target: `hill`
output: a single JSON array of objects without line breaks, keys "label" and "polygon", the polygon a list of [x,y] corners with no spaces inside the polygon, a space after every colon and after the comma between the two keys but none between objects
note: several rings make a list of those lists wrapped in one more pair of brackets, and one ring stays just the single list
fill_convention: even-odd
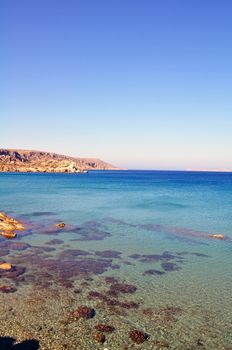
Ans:
[{"label": "hill", "polygon": [[118,170],[114,166],[99,159],[91,158],[79,158],[71,157],[54,153],[39,151],[24,150],[10,149],[0,149],[0,172],[36,172],[59,173],[74,173],[86,171],[91,170]]}]

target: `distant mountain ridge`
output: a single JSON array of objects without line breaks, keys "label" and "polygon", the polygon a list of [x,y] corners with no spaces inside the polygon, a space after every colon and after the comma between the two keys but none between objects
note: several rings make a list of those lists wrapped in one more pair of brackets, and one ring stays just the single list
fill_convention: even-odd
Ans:
[{"label": "distant mountain ridge", "polygon": [[6,149],[0,148],[0,172],[37,172],[60,173],[76,173],[91,170],[119,170],[116,167],[99,159],[93,158],[87,158],[71,157],[64,155],[42,151],[27,150],[11,149]]}]

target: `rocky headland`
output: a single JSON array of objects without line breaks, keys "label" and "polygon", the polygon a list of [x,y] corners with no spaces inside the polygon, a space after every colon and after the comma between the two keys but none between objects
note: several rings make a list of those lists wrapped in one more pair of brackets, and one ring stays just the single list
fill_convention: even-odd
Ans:
[{"label": "rocky headland", "polygon": [[0,172],[36,172],[59,173],[79,173],[91,170],[115,170],[119,169],[114,166],[99,159],[91,158],[79,158],[71,157],[54,153],[46,152],[25,150],[7,149],[0,149]]}]

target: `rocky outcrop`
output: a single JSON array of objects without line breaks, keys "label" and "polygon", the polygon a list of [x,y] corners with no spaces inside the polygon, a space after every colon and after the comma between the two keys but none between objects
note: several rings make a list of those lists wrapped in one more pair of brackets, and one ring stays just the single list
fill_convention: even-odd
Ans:
[{"label": "rocky outcrop", "polygon": [[225,239],[225,236],[222,234],[209,234],[210,239],[211,238],[218,239]]},{"label": "rocky outcrop", "polygon": [[117,168],[109,164],[98,159],[86,158],[77,158],[61,155],[54,153],[45,152],[37,151],[19,150],[9,149],[0,149],[0,172],[36,172],[59,173],[77,173],[86,171],[91,170],[116,170]]},{"label": "rocky outcrop", "polygon": [[11,239],[16,237],[16,235],[15,231],[21,231],[25,230],[25,228],[21,222],[13,218],[2,212],[0,212],[0,236],[5,237],[3,238]]}]

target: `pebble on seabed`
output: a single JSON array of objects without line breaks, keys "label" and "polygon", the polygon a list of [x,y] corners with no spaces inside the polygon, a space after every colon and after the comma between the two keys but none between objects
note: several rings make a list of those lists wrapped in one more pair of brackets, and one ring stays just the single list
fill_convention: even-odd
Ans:
[{"label": "pebble on seabed", "polygon": [[63,222],[59,222],[61,223],[57,223],[55,226],[60,228],[64,228],[65,227],[65,223]]},{"label": "pebble on seabed", "polygon": [[11,270],[12,269],[12,265],[9,263],[4,263],[0,264],[0,269],[5,270]]},{"label": "pebble on seabed", "polygon": [[104,343],[106,339],[105,335],[101,332],[97,332],[94,337],[96,341],[100,343]]}]

